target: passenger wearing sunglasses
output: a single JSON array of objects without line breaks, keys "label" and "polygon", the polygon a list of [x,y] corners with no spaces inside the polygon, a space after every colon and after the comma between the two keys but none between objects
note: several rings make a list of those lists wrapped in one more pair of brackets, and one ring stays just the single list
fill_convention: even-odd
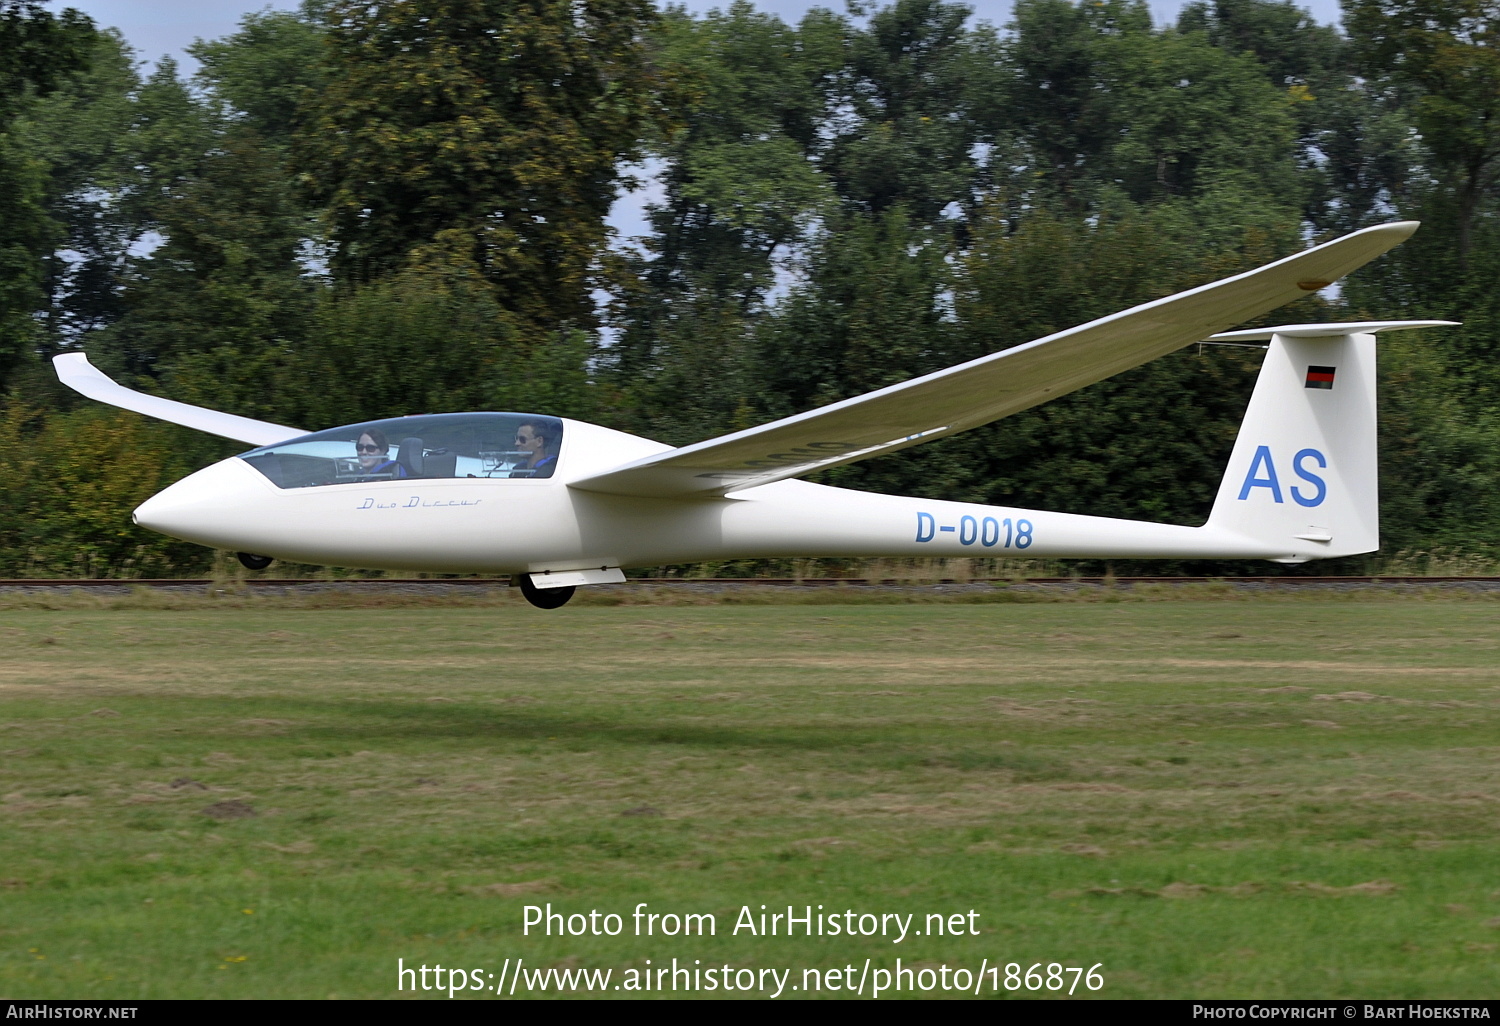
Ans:
[{"label": "passenger wearing sunglasses", "polygon": [[558,449],[560,444],[560,424],[547,417],[525,422],[519,426],[514,443],[517,450],[527,453],[527,459],[517,465],[517,470],[530,471],[526,476],[540,478],[550,477],[555,469]]},{"label": "passenger wearing sunglasses", "polygon": [[372,477],[404,478],[408,476],[406,469],[398,462],[389,458],[389,443],[387,437],[380,429],[373,427],[362,432],[356,444],[361,476]]}]

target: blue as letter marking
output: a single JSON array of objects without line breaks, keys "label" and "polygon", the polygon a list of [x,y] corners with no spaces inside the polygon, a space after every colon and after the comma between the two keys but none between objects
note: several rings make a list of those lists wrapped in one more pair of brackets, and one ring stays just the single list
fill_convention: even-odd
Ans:
[{"label": "blue as letter marking", "polygon": [[917,512],[917,531],[915,541],[919,543],[931,541],[935,535],[935,518],[931,514],[923,512]]},{"label": "blue as letter marking", "polygon": [[1314,496],[1310,498],[1304,497],[1298,487],[1292,486],[1290,490],[1295,501],[1306,508],[1320,505],[1326,497],[1327,491],[1325,482],[1322,478],[1302,467],[1304,459],[1311,458],[1316,460],[1319,468],[1327,468],[1327,463],[1323,454],[1317,450],[1308,448],[1298,452],[1293,458],[1293,469],[1297,476],[1315,486],[1317,490]]},{"label": "blue as letter marking", "polygon": [[[1261,445],[1257,449],[1239,495],[1239,500],[1247,499],[1252,488],[1265,487],[1271,489],[1275,503],[1283,503],[1283,496],[1272,460],[1269,446]],[[1264,465],[1266,477],[1256,477],[1257,472]]]}]

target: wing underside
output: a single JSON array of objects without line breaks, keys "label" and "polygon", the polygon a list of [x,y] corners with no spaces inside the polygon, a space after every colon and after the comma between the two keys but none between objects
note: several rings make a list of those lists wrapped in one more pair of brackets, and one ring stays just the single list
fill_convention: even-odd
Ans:
[{"label": "wing underside", "polygon": [[1245,273],[1135,307],[992,355],[778,421],[662,453],[571,483],[570,487],[615,494],[661,497],[715,496],[895,451],[1000,419],[1140,365],[1321,289],[1404,241],[1417,228],[1417,222],[1397,222],[1362,230]]}]

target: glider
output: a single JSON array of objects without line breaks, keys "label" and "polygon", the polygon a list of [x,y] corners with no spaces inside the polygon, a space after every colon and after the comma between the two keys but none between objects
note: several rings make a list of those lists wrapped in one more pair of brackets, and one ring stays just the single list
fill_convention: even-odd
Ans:
[{"label": "glider", "polygon": [[[146,501],[133,514],[136,523],[170,536],[238,553],[247,566],[263,569],[274,557],[312,563],[417,571],[511,574],[534,605],[556,609],[582,585],[623,582],[623,567],[756,557],[996,556],[1153,558],[1259,558],[1289,563],[1367,552],[1378,548],[1375,374],[1375,333],[1453,323],[1424,321],[1294,325],[1238,332],[1225,330],[1334,282],[1410,237],[1416,221],[1370,227],[1247,272],[1145,304],[975,360],[764,425],[677,448],[592,424],[522,413],[451,413],[370,421],[314,432],[196,407],[124,388],[94,368],[80,352],[54,357],[61,382],[98,401],[257,446],[186,477]],[[794,480],[820,470],[896,451],[1003,418],[1200,341],[1267,344],[1267,353],[1209,520],[1192,527],[867,493]]]}]

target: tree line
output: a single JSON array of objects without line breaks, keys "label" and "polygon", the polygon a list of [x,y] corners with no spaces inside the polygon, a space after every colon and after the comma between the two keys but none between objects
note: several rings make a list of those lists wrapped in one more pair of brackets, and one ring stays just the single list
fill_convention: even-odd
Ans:
[{"label": "tree line", "polygon": [[[471,409],[513,409],[577,417],[680,445],[843,399],[1270,261],[1318,240],[1398,217],[1425,222],[1415,239],[1329,291],[1273,312],[1263,323],[1397,317],[1463,320],[1464,328],[1383,338],[1381,419],[1383,549],[1500,557],[1500,369],[1496,358],[1500,257],[1500,3],[1478,0],[1345,0],[1342,28],[1279,0],[1195,0],[1173,25],[1154,26],[1144,0],[1017,0],[1010,24],[986,25],[961,3],[916,0],[812,10],[794,25],[741,1],[703,15],[638,0],[310,0],[297,11],[247,14],[234,34],[192,46],[200,70],[187,78],[170,59],[145,69],[116,31],[30,0],[0,0],[0,576],[201,573],[212,554],[133,528],[128,512],[156,489],[238,447],[78,399],[52,379],[49,357],[79,349],[119,381],[180,400],[314,430],[379,416]],[[983,429],[828,472],[819,480],[850,487],[1122,517],[1198,523],[1210,507],[1260,359],[1256,349],[1197,346]],[[645,183],[651,198],[643,237],[613,240],[605,218],[622,190]],[[1265,564],[1182,564],[1190,572],[1265,572]],[[1317,570],[1361,572],[1376,564],[1363,557]]]}]

